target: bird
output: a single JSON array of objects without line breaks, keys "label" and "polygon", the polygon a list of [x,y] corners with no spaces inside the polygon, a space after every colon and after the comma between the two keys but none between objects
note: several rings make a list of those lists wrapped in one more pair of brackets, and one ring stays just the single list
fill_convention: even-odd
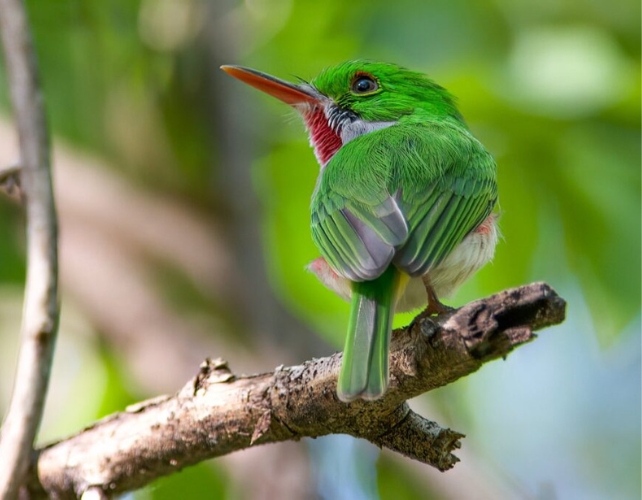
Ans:
[{"label": "bird", "polygon": [[302,117],[320,169],[311,200],[311,236],[321,255],[308,266],[325,286],[350,302],[350,316],[337,387],[338,400],[349,403],[359,399],[370,401],[382,398],[389,386],[389,352],[394,312],[410,311],[426,306],[423,315],[441,314],[451,310],[439,300],[452,294],[459,286],[493,258],[499,236],[497,206],[497,166],[491,154],[471,132],[458,109],[453,95],[422,73],[395,64],[365,60],[351,60],[324,69],[317,77],[292,83],[253,69],[234,65],[220,66],[231,76],[292,106]]}]

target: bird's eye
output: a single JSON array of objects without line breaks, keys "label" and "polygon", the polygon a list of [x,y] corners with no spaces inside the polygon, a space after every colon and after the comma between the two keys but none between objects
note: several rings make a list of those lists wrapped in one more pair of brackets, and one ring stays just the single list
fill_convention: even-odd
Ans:
[{"label": "bird's eye", "polygon": [[353,93],[360,94],[369,94],[375,92],[379,87],[377,81],[372,77],[368,75],[358,75],[352,84],[351,89]]}]

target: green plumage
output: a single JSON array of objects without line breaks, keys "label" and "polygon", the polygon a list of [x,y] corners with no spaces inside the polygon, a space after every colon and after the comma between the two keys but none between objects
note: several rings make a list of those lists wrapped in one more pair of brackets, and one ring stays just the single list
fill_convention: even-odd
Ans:
[{"label": "green plumage", "polygon": [[[345,217],[346,213],[352,214],[370,228],[380,241],[375,241],[372,246],[388,245],[394,247],[394,257],[389,260],[412,276],[420,276],[450,253],[466,234],[482,222],[492,210],[496,199],[495,162],[481,145],[464,127],[453,120],[434,121],[429,118],[417,123],[414,115],[393,126],[363,135],[343,146],[329,162],[320,178],[312,202],[312,235],[323,256],[342,274],[368,277],[358,269],[366,258],[366,251],[361,237]],[[407,232],[401,239],[394,236],[380,215],[382,207],[390,200],[394,201],[407,225]]]},{"label": "green plumage", "polygon": [[[333,99],[339,107],[353,111],[365,121],[385,121],[396,120],[405,115],[411,114],[420,107],[435,117],[455,117],[462,119],[456,107],[453,96],[440,86],[421,73],[409,70],[394,64],[359,60],[345,62],[326,69],[311,81],[312,85],[323,94]],[[350,91],[350,87],[357,74],[369,74],[375,76],[380,87],[377,92],[363,96]]]},{"label": "green plumage", "polygon": [[393,310],[394,290],[398,275],[394,268],[390,265],[383,274],[371,281],[355,282],[353,284],[350,320],[343,356],[343,361],[337,388],[337,392],[341,400],[349,401],[358,396],[367,399],[376,399],[385,392],[388,382],[388,357]]},{"label": "green plumage", "polygon": [[[336,272],[353,280],[351,318],[345,346],[343,366],[338,383],[338,393],[341,400],[349,401],[359,397],[372,400],[384,394],[388,380],[388,344],[395,297],[394,275],[400,272],[413,276],[425,275],[451,253],[458,244],[490,214],[497,198],[495,164],[493,159],[467,129],[447,92],[421,75],[390,65],[351,63],[322,73],[312,84],[322,93],[366,119],[373,121],[395,121],[393,125],[358,136],[342,146],[330,160],[321,173],[312,201],[312,236],[322,255]],[[378,94],[364,97],[352,95],[348,90],[355,71],[367,72],[377,77],[381,90]]]}]

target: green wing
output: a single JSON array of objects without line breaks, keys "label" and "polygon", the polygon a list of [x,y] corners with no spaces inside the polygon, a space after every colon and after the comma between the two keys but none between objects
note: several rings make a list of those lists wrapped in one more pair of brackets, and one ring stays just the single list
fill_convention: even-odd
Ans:
[{"label": "green wing", "polygon": [[[384,161],[377,162],[374,156],[369,156],[366,163],[352,158],[344,146],[327,165],[319,178],[312,202],[312,235],[323,256],[334,269],[354,281],[371,280],[381,275],[393,259],[396,249],[408,239],[407,223],[396,201],[389,193],[386,186],[388,164]],[[371,141],[359,141],[364,147]],[[352,146],[357,140],[347,143]]]},{"label": "green wing", "polygon": [[312,203],[312,235],[323,256],[336,271],[354,281],[370,280],[380,275],[391,263],[412,276],[421,276],[446,257],[463,238],[489,215],[496,201],[495,165],[493,159],[470,133],[460,125],[443,122],[402,123],[363,135],[344,145],[326,166],[319,179]]},{"label": "green wing", "polygon": [[409,238],[397,251],[394,260],[395,265],[412,276],[423,275],[440,262],[474,229],[491,213],[497,199],[496,168],[493,158],[468,131],[446,123],[426,124],[423,139],[417,139],[411,135],[406,139],[418,158],[422,158],[422,162],[411,162],[396,169],[399,205],[409,225]]}]

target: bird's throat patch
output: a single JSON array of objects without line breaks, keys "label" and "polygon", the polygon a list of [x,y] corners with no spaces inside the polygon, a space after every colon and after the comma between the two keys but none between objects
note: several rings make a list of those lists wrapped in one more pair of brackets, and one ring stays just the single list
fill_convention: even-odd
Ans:
[{"label": "bird's throat patch", "polygon": [[338,133],[329,126],[328,120],[324,112],[321,108],[316,108],[304,116],[305,121],[309,134],[310,142],[314,149],[316,157],[323,167],[339,149],[342,145],[342,140]]}]

